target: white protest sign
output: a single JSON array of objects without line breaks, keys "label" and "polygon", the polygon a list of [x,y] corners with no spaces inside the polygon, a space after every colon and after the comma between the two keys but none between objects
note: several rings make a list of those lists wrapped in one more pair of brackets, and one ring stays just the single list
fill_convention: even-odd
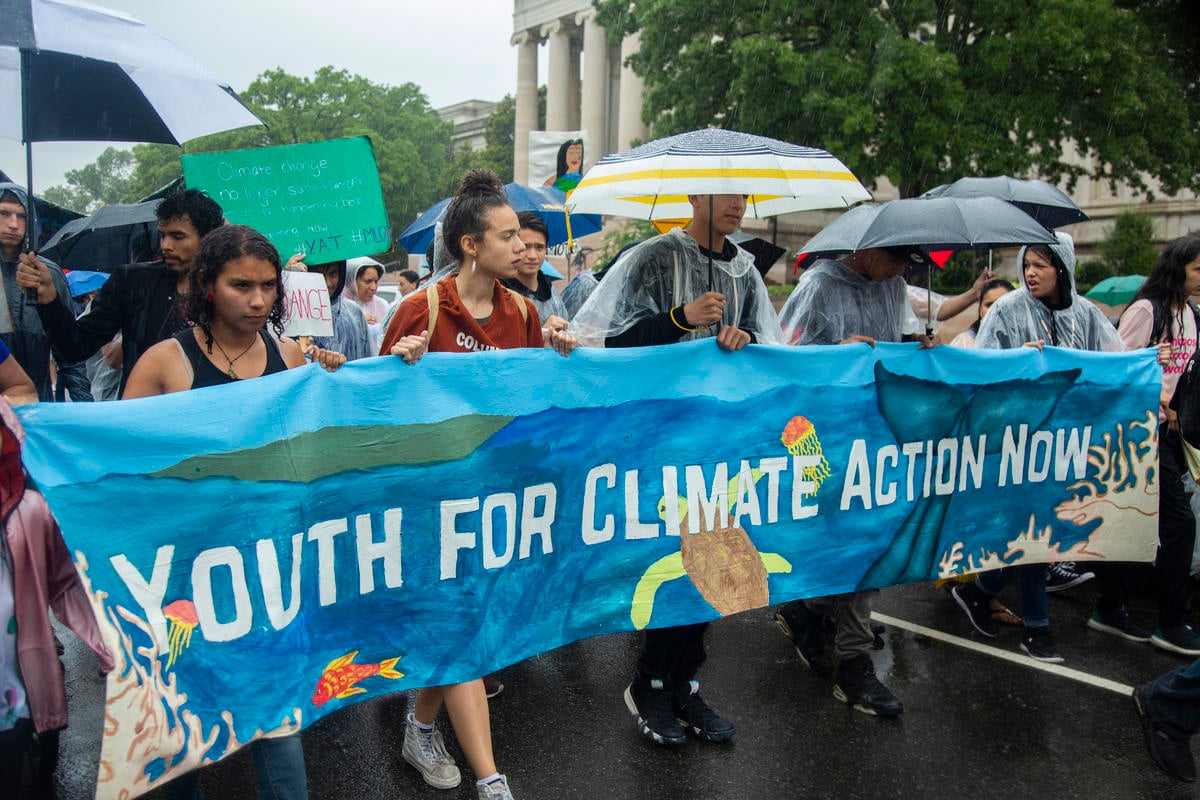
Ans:
[{"label": "white protest sign", "polygon": [[300,272],[287,270],[283,272],[283,286],[285,307],[287,320],[283,335],[290,337],[305,336],[332,336],[334,331],[332,307],[324,276],[318,272]]}]

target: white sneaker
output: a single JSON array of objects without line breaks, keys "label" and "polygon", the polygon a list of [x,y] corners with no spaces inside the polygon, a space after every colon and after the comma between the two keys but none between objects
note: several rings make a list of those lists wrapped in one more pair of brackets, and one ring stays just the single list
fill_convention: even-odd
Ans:
[{"label": "white sneaker", "polygon": [[407,716],[402,754],[405,761],[420,771],[426,783],[436,788],[449,789],[457,787],[461,782],[461,774],[453,759],[446,750],[442,735],[438,730],[425,731],[416,722],[413,716],[410,712]]},{"label": "white sneaker", "polygon": [[504,775],[500,775],[497,779],[489,783],[481,784],[477,784],[478,800],[515,800]]}]

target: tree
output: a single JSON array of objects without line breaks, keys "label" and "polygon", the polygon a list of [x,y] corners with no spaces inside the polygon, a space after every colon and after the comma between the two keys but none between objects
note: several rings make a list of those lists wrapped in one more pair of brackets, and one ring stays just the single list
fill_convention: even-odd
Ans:
[{"label": "tree", "polygon": [[1153,222],[1149,214],[1128,209],[1116,215],[1113,225],[1099,245],[1099,249],[1106,263],[1116,275],[1148,275],[1154,266],[1158,251],[1154,243],[1155,237]]},{"label": "tree", "polygon": [[[505,184],[513,181],[514,169],[516,105],[513,95],[506,95],[496,106],[485,122],[484,129],[485,147],[481,150],[475,150],[465,145],[454,152],[446,171],[443,196],[453,193],[464,173],[471,168],[481,168],[493,170]],[[538,91],[538,129],[545,128],[546,86],[541,86]]]},{"label": "tree", "polygon": [[293,76],[279,69],[262,73],[239,98],[268,125],[212,135],[187,142],[184,149],[165,145],[138,145],[133,149],[138,160],[133,189],[144,196],[180,175],[179,154],[310,142],[360,135],[371,137],[390,223],[396,234],[438,197],[442,179],[450,154],[451,124],[441,120],[415,83],[390,86],[373,83],[369,79],[327,66],[318,70],[312,79]]},{"label": "tree", "polygon": [[134,154],[128,150],[119,150],[113,147],[107,147],[94,162],[79,169],[66,171],[67,186],[52,186],[41,194],[46,200],[77,211],[90,214],[102,205],[130,202],[130,185],[135,163]]},{"label": "tree", "polygon": [[[1124,8],[1112,0],[889,0],[733,0],[719,5],[699,0],[595,0],[600,22],[616,37],[640,30],[640,49],[629,62],[646,83],[643,113],[658,136],[715,124],[830,150],[867,182],[884,174],[908,197],[963,175],[1036,175],[1070,184],[1084,174],[1148,191],[1143,172],[1158,180],[1167,193],[1200,186],[1200,109],[1186,100],[1196,95],[1193,39],[1172,36],[1184,44],[1162,56],[1164,32],[1183,0],[1126,0]],[[1073,145],[1094,158],[1091,170],[1066,158]]]}]

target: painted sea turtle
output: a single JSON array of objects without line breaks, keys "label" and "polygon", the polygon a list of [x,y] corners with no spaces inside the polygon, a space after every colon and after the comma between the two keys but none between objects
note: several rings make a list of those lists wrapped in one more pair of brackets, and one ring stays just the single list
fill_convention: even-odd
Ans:
[{"label": "painted sea turtle", "polygon": [[[791,573],[791,564],[781,555],[774,553],[760,553],[746,531],[740,527],[720,527],[689,533],[686,504],[677,498],[680,509],[680,549],[657,560],[644,572],[635,589],[631,606],[631,619],[636,629],[644,629],[650,621],[658,588],[667,581],[687,576],[706,601],[722,616],[769,605],[768,573]],[[729,496],[736,497],[738,478],[730,481]],[[665,518],[666,497],[659,502],[660,518]],[[736,502],[731,510],[731,517],[736,519]],[[754,481],[763,474],[754,470]]]}]

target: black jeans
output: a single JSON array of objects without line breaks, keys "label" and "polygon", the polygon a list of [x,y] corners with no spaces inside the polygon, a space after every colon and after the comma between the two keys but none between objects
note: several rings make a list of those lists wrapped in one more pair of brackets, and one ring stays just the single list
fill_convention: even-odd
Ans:
[{"label": "black jeans", "polygon": [[1183,482],[1186,466],[1179,434],[1162,427],[1159,433],[1159,546],[1152,572],[1145,565],[1123,562],[1098,563],[1094,566],[1102,587],[1097,606],[1099,611],[1107,612],[1124,605],[1130,593],[1143,584],[1148,575],[1153,575],[1155,595],[1158,604],[1160,629],[1168,629],[1186,621],[1189,609],[1191,563],[1196,531],[1196,523]]},{"label": "black jeans", "polygon": [[25,763],[33,733],[33,725],[29,718],[18,719],[14,728],[0,732],[0,787],[4,787],[6,797],[10,788],[14,790],[14,796],[22,789]]},{"label": "black jeans", "polygon": [[1152,721],[1176,739],[1187,740],[1200,731],[1200,658],[1189,666],[1173,670],[1155,679],[1149,686],[1149,696],[1145,711]]},{"label": "black jeans", "polygon": [[689,625],[646,630],[643,649],[638,662],[638,672],[648,678],[660,678],[666,687],[679,686],[693,679],[706,658],[703,639],[709,623],[705,622]]}]

